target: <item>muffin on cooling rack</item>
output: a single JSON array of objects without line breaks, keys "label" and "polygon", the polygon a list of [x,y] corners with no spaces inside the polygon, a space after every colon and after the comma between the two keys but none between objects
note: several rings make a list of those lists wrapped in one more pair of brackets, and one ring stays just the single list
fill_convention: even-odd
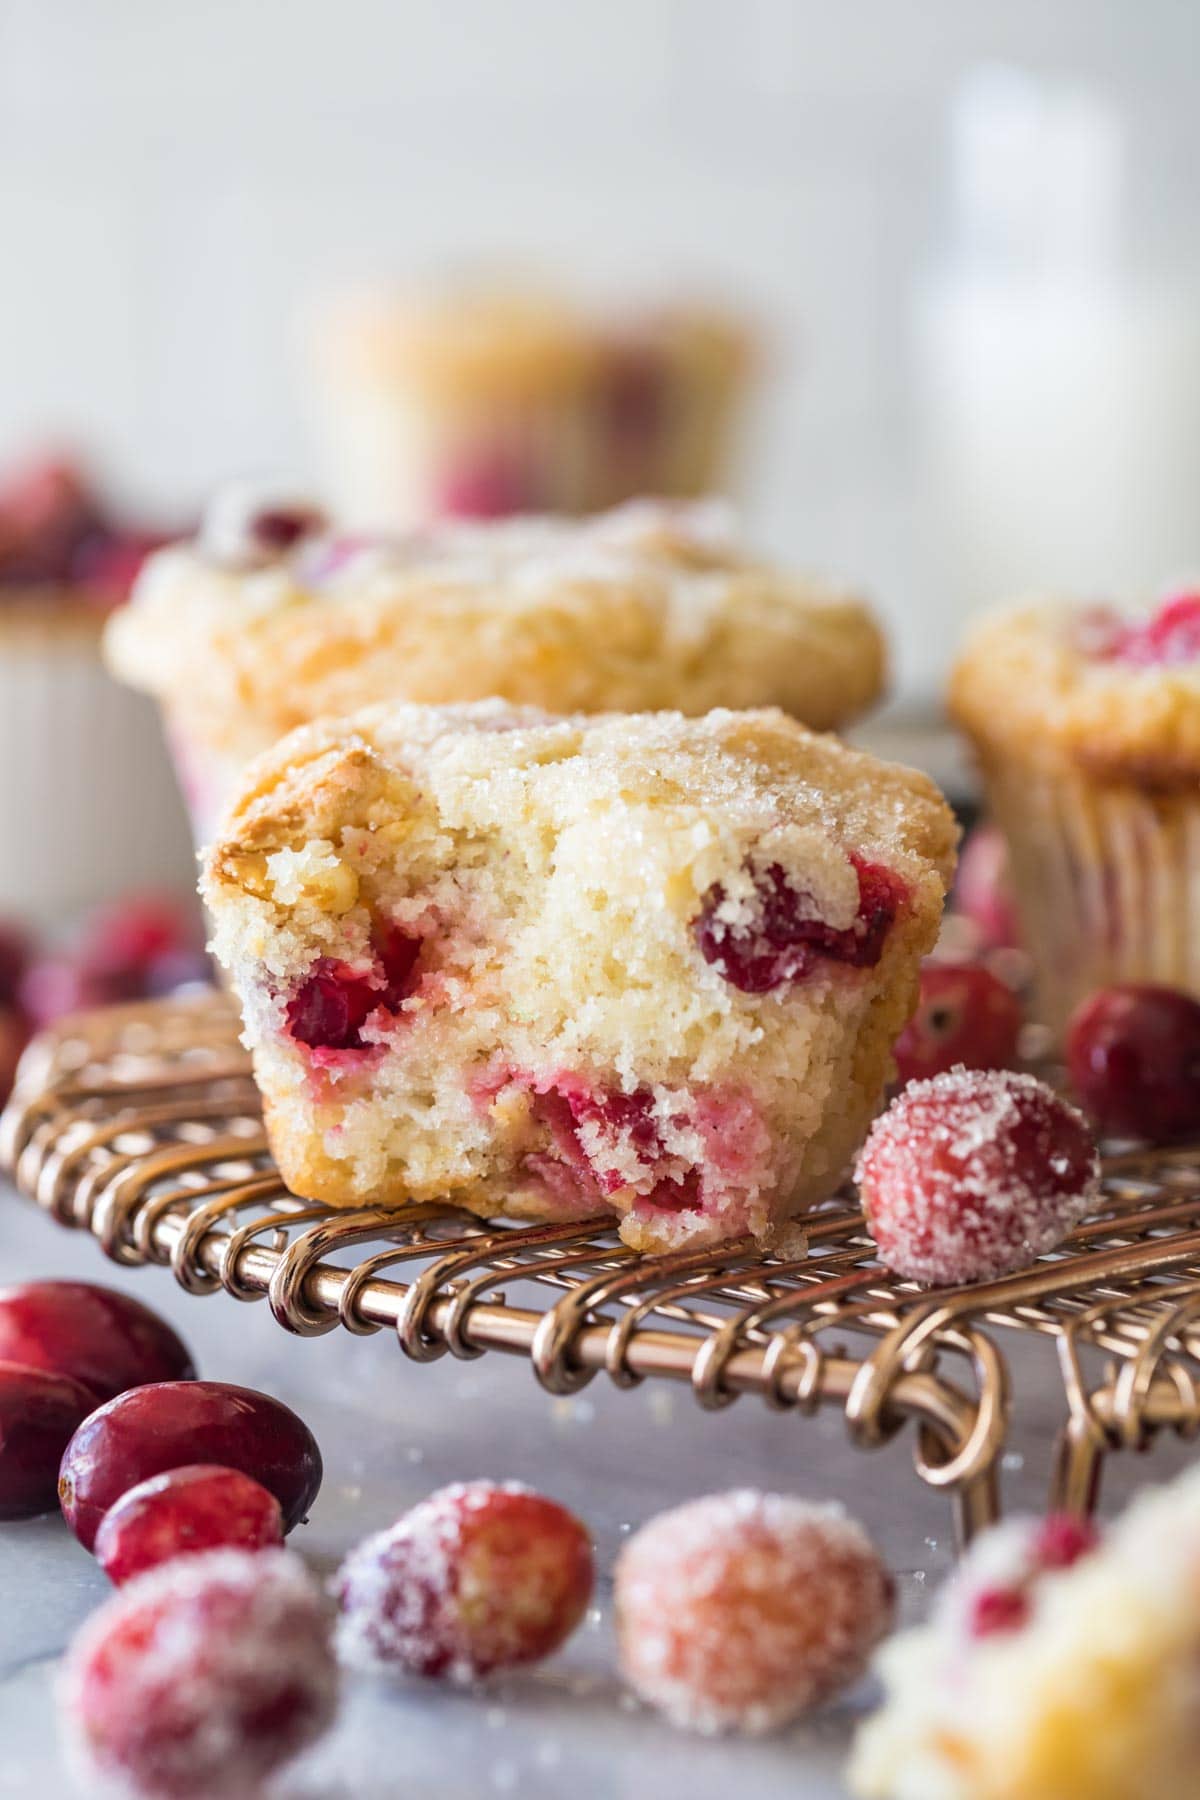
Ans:
[{"label": "muffin on cooling rack", "polygon": [[1200,1710],[1196,1702],[1200,1660],[1200,1471],[1140,1497],[1103,1540],[1083,1521],[1066,1517],[1006,1523],[982,1536],[940,1598],[930,1624],[892,1639],[878,1657],[886,1693],[882,1710],[861,1731],[851,1768],[852,1792],[876,1800],[1195,1800],[1200,1762]]},{"label": "muffin on cooling rack", "polygon": [[594,511],[640,494],[689,499],[726,485],[735,426],[753,361],[752,345],[742,323],[723,311],[691,304],[593,313],[557,295],[473,285],[419,293],[369,292],[347,297],[319,311],[308,335],[316,417],[330,491],[348,518],[375,526],[412,525],[443,517],[497,517],[513,513]]},{"label": "muffin on cooling rack", "polygon": [[583,522],[539,518],[447,527],[406,537],[350,537],[331,531],[311,508],[230,493],[214,506],[199,541],[153,558],[130,606],[110,627],[107,652],[118,674],[161,698],[202,843],[244,763],[298,724],[382,700],[467,701],[496,696],[561,712],[671,708],[698,714],[714,706],[780,705],[817,729],[834,728],[869,706],[882,686],[884,655],[879,629],[861,601],[788,576],[747,556],[732,539],[721,510],[636,503]]},{"label": "muffin on cooling rack", "polygon": [[970,637],[953,675],[949,697],[953,714],[976,748],[991,805],[1009,840],[1024,940],[1036,963],[1041,1014],[1059,1029],[1076,1003],[1099,986],[1128,981],[1154,981],[1200,993],[1200,594],[1171,599],[1154,616],[1132,619],[1105,608],[1057,603],[1034,604],[987,619]]},{"label": "muffin on cooling rack", "polygon": [[449,710],[399,704],[299,730],[254,765],[207,866],[203,889],[215,920],[216,948],[241,999],[273,1150],[294,1191],[341,1207],[449,1197],[481,1213],[564,1219],[612,1211],[631,1245],[657,1249],[751,1233],[760,1238],[831,1188],[864,1133],[891,1070],[891,1047],[916,998],[919,960],[935,940],[957,829],[930,781],[811,733],[777,711],[563,719],[493,701]]}]

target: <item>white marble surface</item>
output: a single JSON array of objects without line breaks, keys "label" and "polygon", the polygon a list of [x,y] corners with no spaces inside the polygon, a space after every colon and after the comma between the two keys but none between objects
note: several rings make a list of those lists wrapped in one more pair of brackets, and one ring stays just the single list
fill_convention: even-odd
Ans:
[{"label": "white marble surface", "polygon": [[[612,1669],[608,1570],[624,1533],[657,1509],[696,1493],[744,1481],[845,1501],[877,1536],[898,1574],[905,1615],[914,1616],[949,1564],[948,1514],[913,1474],[909,1436],[871,1455],[851,1449],[838,1415],[803,1418],[771,1413],[748,1398],[720,1414],[703,1414],[686,1391],[655,1384],[621,1393],[601,1378],[569,1401],[541,1393],[526,1364],[499,1357],[414,1367],[386,1337],[294,1340],[277,1328],[264,1306],[189,1297],[162,1271],[122,1271],[107,1264],[90,1240],[63,1231],[4,1189],[0,1194],[3,1279],[71,1274],[124,1286],[167,1314],[193,1345],[203,1373],[270,1389],[303,1413],[322,1443],[327,1477],[311,1521],[291,1541],[319,1568],[329,1568],[350,1543],[448,1479],[481,1475],[527,1479],[577,1509],[595,1531],[602,1578],[595,1615],[560,1656],[538,1670],[475,1695],[445,1692],[431,1685],[351,1682],[336,1732],[271,1791],[292,1800],[369,1800],[410,1793],[448,1800],[520,1793],[522,1800],[725,1799],[739,1788],[762,1800],[837,1800],[843,1793],[839,1775],[855,1717],[870,1698],[869,1688],[777,1739],[749,1742],[687,1739],[622,1697]],[[0,1526],[0,1794],[56,1799],[75,1793],[61,1761],[53,1708],[55,1663],[75,1626],[108,1591],[105,1579],[56,1518]],[[1007,1460],[1005,1486],[1011,1504],[1037,1504],[1057,1406],[1058,1378],[1043,1348],[1017,1365],[1024,1423]],[[1109,1483],[1110,1503],[1151,1472],[1147,1460],[1127,1458]],[[1170,1468],[1186,1453],[1164,1444],[1154,1468]]]}]

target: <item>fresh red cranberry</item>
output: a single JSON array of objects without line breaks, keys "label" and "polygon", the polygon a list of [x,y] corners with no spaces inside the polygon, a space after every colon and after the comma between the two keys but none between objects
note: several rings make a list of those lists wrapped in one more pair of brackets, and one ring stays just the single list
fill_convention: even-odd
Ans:
[{"label": "fresh red cranberry", "polygon": [[1022,1017],[1020,1004],[1009,987],[981,964],[928,962],[922,967],[920,994],[916,1011],[895,1045],[894,1055],[900,1082],[936,1075],[957,1065],[981,1069],[1007,1067],[1015,1060]]},{"label": "fresh red cranberry", "polygon": [[1012,948],[1020,943],[1020,931],[1012,888],[1011,868],[1007,842],[999,827],[989,823],[980,826],[970,833],[961,852],[953,893],[953,907],[976,927],[981,948]]},{"label": "fresh red cranberry", "polygon": [[1179,665],[1191,662],[1200,657],[1200,594],[1186,593],[1167,600],[1152,618],[1123,632],[1113,646],[1113,653],[1123,662],[1142,667]]},{"label": "fresh red cranberry", "polygon": [[59,1496],[65,1518],[81,1542],[90,1551],[105,1513],[131,1488],[152,1476],[195,1464],[214,1464],[239,1470],[255,1478],[280,1501],[286,1531],[306,1516],[321,1484],[322,1462],[315,1440],[302,1419],[276,1399],[256,1391],[217,1381],[161,1382],[135,1388],[108,1402],[84,1422],[65,1449],[59,1477]]},{"label": "fresh red cranberry", "polygon": [[308,538],[320,534],[325,528],[327,522],[323,513],[315,507],[301,506],[265,506],[251,515],[247,523],[247,532],[255,547],[265,553],[282,556]]},{"label": "fresh red cranberry", "polygon": [[34,957],[34,947],[29,935],[17,925],[0,925],[0,1006],[13,1006],[18,1004],[21,982]]},{"label": "fresh red cranberry", "polygon": [[139,1301],[108,1287],[75,1281],[33,1281],[0,1289],[0,1358],[75,1377],[95,1393],[99,1404],[132,1387],[151,1383],[193,1380],[196,1371],[187,1347],[167,1323]]},{"label": "fresh red cranberry", "polygon": [[972,1637],[983,1638],[1018,1630],[1027,1622],[1031,1611],[1031,1603],[1027,1592],[1020,1588],[995,1588],[983,1590],[971,1598],[967,1627]]},{"label": "fresh red cranberry", "polygon": [[132,895],[97,912],[90,919],[82,937],[77,960],[85,981],[94,991],[114,999],[141,997],[149,970],[165,956],[197,947],[200,931],[198,918],[192,902],[170,895]]},{"label": "fresh red cranberry", "polygon": [[60,1696],[65,1722],[96,1789],[144,1795],[149,1800],[207,1800],[261,1793],[264,1780],[321,1734],[332,1720],[338,1687],[328,1611],[319,1587],[296,1556],[280,1549],[256,1554],[221,1550],[176,1559],[124,1587],[86,1623],[68,1650]]},{"label": "fresh red cranberry", "polygon": [[522,1488],[477,1482],[441,1489],[386,1531],[366,1540],[345,1560],[336,1582],[342,1610],[340,1644],[348,1660],[463,1681],[545,1658],[565,1641],[583,1617],[593,1588],[594,1566],[588,1534],[577,1519],[557,1503]]},{"label": "fresh red cranberry", "polygon": [[129,1490],[106,1513],[96,1534],[95,1556],[108,1577],[118,1585],[177,1556],[221,1548],[257,1551],[282,1545],[284,1535],[281,1508],[275,1496],[244,1472],[215,1465],[194,1465],[151,1477]]},{"label": "fresh red cranberry", "polygon": [[342,963],[322,958],[288,1001],[286,1010],[291,1037],[309,1047],[333,1050],[356,1050],[364,1048],[362,1029],[369,1017],[379,1009],[394,1014],[415,989],[422,941],[392,926],[377,935],[374,946],[376,964],[369,973],[361,973]]},{"label": "fresh red cranberry", "polygon": [[700,953],[729,982],[743,992],[763,993],[811,974],[820,958],[854,967],[873,967],[878,963],[888,933],[907,894],[906,885],[892,871],[852,855],[858,879],[860,906],[853,926],[837,930],[811,914],[812,897],[791,885],[782,866],[774,862],[754,874],[757,917],[747,925],[733,925],[717,916],[726,899],[725,888],[718,882],[705,895],[694,929]]},{"label": "fresh red cranberry", "polygon": [[1024,1073],[957,1069],[928,1080],[909,1083],[873,1127],[858,1160],[856,1180],[881,1261],[898,1274],[928,1285],[955,1285],[992,1278],[1023,1267],[1059,1243],[1099,1197],[1099,1161],[1084,1119],[1047,1085]]},{"label": "fresh red cranberry", "polygon": [[0,1519],[18,1519],[54,1510],[58,1468],[64,1449],[79,1425],[98,1406],[97,1396],[82,1383],[66,1375],[3,1360],[0,1364]]},{"label": "fresh red cranberry", "polygon": [[501,450],[480,452],[447,470],[434,497],[435,512],[445,517],[468,519],[494,519],[538,509],[538,488],[531,472],[517,455]]},{"label": "fresh red cranberry", "polygon": [[1060,1513],[1048,1516],[1038,1528],[1033,1544],[1033,1555],[1038,1571],[1058,1571],[1068,1569],[1098,1546],[1100,1539],[1099,1531],[1091,1520],[1074,1514]]},{"label": "fresh red cranberry", "polygon": [[1200,1121],[1200,1002],[1186,993],[1162,986],[1130,984],[1102,989],[1083,1002],[1068,1024],[1065,1053],[1072,1087],[1104,1133],[1161,1143],[1194,1134]]},{"label": "fresh red cranberry", "polygon": [[99,507],[80,470],[67,459],[51,457],[28,464],[11,476],[0,489],[0,581],[11,583],[61,582],[69,579],[73,554],[88,535],[105,528]]}]

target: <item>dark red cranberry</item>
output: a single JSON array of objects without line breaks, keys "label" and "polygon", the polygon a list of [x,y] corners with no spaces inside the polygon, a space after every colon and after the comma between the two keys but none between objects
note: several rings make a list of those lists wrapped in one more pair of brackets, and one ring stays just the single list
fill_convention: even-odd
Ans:
[{"label": "dark red cranberry", "polygon": [[321,1484],[322,1464],[317,1444],[304,1422],[284,1404],[261,1392],[218,1382],[159,1383],[135,1388],[108,1402],[85,1421],[65,1449],[59,1477],[59,1497],[65,1517],[84,1547],[91,1549],[104,1514],[130,1489],[149,1477],[194,1464],[215,1464],[241,1470],[270,1490],[280,1502],[287,1531],[305,1517]]},{"label": "dark red cranberry", "polygon": [[105,529],[101,513],[81,471],[68,460],[51,457],[29,464],[7,480],[0,491],[0,581],[15,583],[61,582],[70,579],[71,562],[78,547],[90,533]]},{"label": "dark red cranberry", "polygon": [[86,984],[114,999],[141,997],[149,970],[165,956],[197,947],[201,928],[192,902],[172,895],[142,894],[127,897],[93,914],[82,937],[77,959]]},{"label": "dark red cranberry", "polygon": [[1031,1609],[1031,1602],[1026,1592],[1019,1588],[984,1589],[972,1598],[969,1609],[968,1628],[973,1637],[982,1638],[1019,1629],[1027,1622]]},{"label": "dark red cranberry", "polygon": [[376,966],[366,975],[331,959],[322,959],[287,1002],[287,1017],[291,1036],[308,1047],[335,1050],[363,1049],[362,1027],[377,1009],[395,1013],[415,988],[422,941],[390,926],[378,934],[375,943]]},{"label": "dark red cranberry", "polygon": [[1091,1520],[1074,1514],[1061,1513],[1048,1516],[1038,1529],[1033,1546],[1033,1555],[1039,1571],[1056,1571],[1070,1568],[1082,1557],[1095,1549],[1100,1541],[1099,1531]]},{"label": "dark red cranberry", "polygon": [[280,1502],[263,1485],[241,1471],[215,1465],[193,1465],[151,1477],[126,1492],[104,1516],[96,1536],[95,1555],[108,1577],[118,1585],[175,1557],[220,1548],[259,1550],[282,1545],[284,1534]]},{"label": "dark red cranberry", "polygon": [[1141,624],[1130,628],[1120,635],[1113,648],[1115,655],[1122,661],[1138,666],[1180,665],[1200,658],[1200,594],[1188,593],[1168,599],[1152,618]]},{"label": "dark red cranberry", "polygon": [[538,504],[537,485],[519,457],[505,451],[484,451],[450,468],[443,477],[434,498],[435,510],[444,517],[468,519],[494,519],[536,509]]},{"label": "dark red cranberry", "polygon": [[593,1552],[585,1527],[561,1505],[528,1490],[479,1481],[444,1488],[403,1516],[392,1528],[362,1542],[343,1564],[337,1583],[342,1610],[341,1645],[348,1660],[397,1668],[413,1674],[464,1680],[543,1659],[565,1641],[585,1614],[594,1583]]},{"label": "dark red cranberry", "polygon": [[28,934],[17,925],[0,925],[0,1007],[17,1005],[22,979],[34,957],[33,944]]},{"label": "dark red cranberry", "polygon": [[859,903],[857,917],[851,927],[837,930],[811,914],[812,897],[790,885],[783,867],[773,862],[755,873],[757,919],[745,926],[732,925],[717,916],[727,894],[720,883],[706,893],[694,929],[701,955],[742,992],[762,993],[809,975],[821,958],[855,967],[872,967],[879,962],[886,937],[908,892],[902,879],[886,868],[852,856],[858,879]]},{"label": "dark red cranberry", "polygon": [[151,1800],[232,1800],[262,1794],[265,1778],[323,1732],[335,1710],[337,1679],[328,1612],[320,1587],[296,1556],[280,1550],[252,1554],[231,1550],[179,1558],[122,1589],[84,1625],[68,1651],[59,1697],[92,1792],[136,1794]]},{"label": "dark red cranberry", "polygon": [[18,1519],[52,1511],[56,1502],[56,1485],[60,1459],[73,1434],[98,1404],[97,1396],[82,1383],[69,1376],[4,1360],[0,1365],[0,1519]]},{"label": "dark red cranberry", "polygon": [[318,509],[310,507],[275,507],[263,508],[252,515],[247,525],[248,534],[257,549],[276,555],[283,555],[311,536],[318,535],[326,526],[325,516]]},{"label": "dark red cranberry", "polygon": [[1009,987],[981,964],[930,962],[922,967],[920,995],[915,1013],[896,1044],[894,1053],[899,1079],[904,1082],[937,1074],[958,1065],[980,1070],[1011,1066],[1015,1058],[1022,1019],[1021,1006]]},{"label": "dark red cranberry", "polygon": [[961,852],[953,893],[954,910],[971,921],[976,928],[980,948],[1012,948],[1020,943],[1020,933],[1012,887],[1010,860],[1007,841],[998,826],[989,823],[980,826],[970,833]]},{"label": "dark red cranberry", "polygon": [[1154,985],[1129,984],[1102,989],[1081,1004],[1067,1025],[1066,1054],[1071,1085],[1104,1133],[1165,1143],[1195,1133],[1200,1122],[1200,1002],[1181,991]]},{"label": "dark red cranberry", "polygon": [[107,1287],[74,1281],[23,1282],[0,1290],[0,1358],[71,1376],[94,1392],[99,1404],[136,1385],[194,1379],[195,1371],[189,1350],[170,1326],[140,1301]]}]

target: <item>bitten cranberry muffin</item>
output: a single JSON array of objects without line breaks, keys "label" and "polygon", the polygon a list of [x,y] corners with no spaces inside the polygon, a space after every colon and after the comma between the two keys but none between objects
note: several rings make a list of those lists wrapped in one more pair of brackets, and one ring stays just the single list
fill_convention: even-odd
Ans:
[{"label": "bitten cranberry muffin", "polygon": [[350,537],[335,531],[304,505],[230,493],[213,506],[200,539],[154,558],[129,608],[110,628],[107,651],[118,674],[162,699],[203,842],[244,763],[300,723],[389,699],[450,703],[494,697],[565,712],[677,708],[692,715],[716,706],[777,704],[818,729],[834,728],[871,705],[882,685],[884,656],[879,627],[859,600],[794,579],[749,557],[732,539],[722,510],[638,503],[583,522],[539,518],[447,527],[406,537]]},{"label": "bitten cranberry muffin", "polygon": [[346,296],[315,315],[309,337],[316,419],[329,488],[339,508],[358,525],[406,526],[444,517],[498,517],[514,513],[595,511],[643,493],[687,499],[726,487],[737,419],[755,358],[747,329],[726,311],[693,304],[594,312],[558,294],[474,284],[416,293],[372,291]]},{"label": "bitten cranberry muffin", "polygon": [[1031,604],[986,620],[967,641],[951,680],[950,709],[976,749],[992,809],[1009,840],[1023,939],[1037,964],[1039,1010],[1047,1023],[1060,1030],[1074,1006],[1091,991],[1118,982],[1156,982],[1200,993],[1200,594],[1184,594],[1166,602],[1153,616],[1132,619],[1107,608],[1059,603]]},{"label": "bitten cranberry muffin", "polygon": [[849,750],[774,711],[561,719],[492,701],[452,710],[399,705],[301,729],[256,764],[208,861],[203,888],[215,922],[215,946],[241,999],[273,1149],[295,1192],[341,1206],[452,1198],[481,1213],[554,1218],[614,1212],[628,1243],[649,1249],[751,1233],[761,1237],[831,1187],[861,1138],[891,1070],[891,1047],[916,999],[919,959],[934,943],[957,831],[943,798],[925,777]]},{"label": "bitten cranberry muffin", "polygon": [[1081,1520],[1063,1516],[1002,1524],[979,1539],[942,1595],[929,1624],[893,1639],[878,1656],[886,1693],[883,1708],[861,1731],[850,1770],[851,1791],[873,1800],[1134,1800],[1195,1800],[1200,1762],[1200,1712],[1195,1701],[1200,1655],[1200,1472],[1192,1471],[1170,1485],[1142,1495],[1103,1539]]}]

